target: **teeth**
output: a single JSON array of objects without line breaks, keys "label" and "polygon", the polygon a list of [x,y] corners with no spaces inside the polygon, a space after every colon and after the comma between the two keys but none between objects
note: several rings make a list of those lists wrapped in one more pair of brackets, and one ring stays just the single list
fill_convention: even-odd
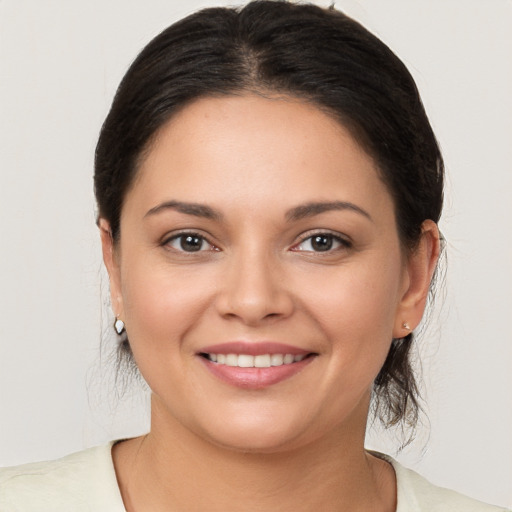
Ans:
[{"label": "teeth", "polygon": [[254,356],[246,354],[215,354],[207,354],[208,359],[219,364],[224,364],[228,366],[246,368],[265,368],[290,364],[302,361],[305,357],[304,353],[300,355],[286,354],[265,354]]},{"label": "teeth", "polygon": [[238,356],[235,354],[229,354],[227,355],[226,356],[226,362],[225,364],[229,366],[239,366],[238,361]]},{"label": "teeth", "polygon": [[237,359],[238,359],[238,363],[237,366],[242,367],[254,367],[255,365],[255,360],[254,356],[248,355],[239,355]]},{"label": "teeth", "polygon": [[264,354],[266,355],[258,355],[254,357],[254,366],[258,368],[267,368],[271,366],[271,359],[269,354]]},{"label": "teeth", "polygon": [[271,366],[279,366],[283,364],[283,362],[284,356],[281,354],[272,354],[270,357],[271,362]]},{"label": "teeth", "polygon": [[290,354],[286,354],[284,357],[284,364],[290,364],[294,362],[294,355]]}]

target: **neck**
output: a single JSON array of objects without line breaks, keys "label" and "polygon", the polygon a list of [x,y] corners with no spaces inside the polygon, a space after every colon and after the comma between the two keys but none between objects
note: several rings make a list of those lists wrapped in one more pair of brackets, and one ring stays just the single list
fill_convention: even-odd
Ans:
[{"label": "neck", "polygon": [[176,421],[161,418],[162,411],[153,406],[151,431],[148,435],[121,443],[114,447],[113,455],[121,491],[127,512],[138,512],[142,510],[183,511],[207,510],[228,512],[242,510],[248,512],[266,510],[294,511],[311,510],[357,510],[395,511],[395,486],[393,469],[387,464],[364,451],[364,430],[345,429],[331,432],[310,443],[287,450],[278,450],[271,453],[248,453],[220,447],[195,435]]}]

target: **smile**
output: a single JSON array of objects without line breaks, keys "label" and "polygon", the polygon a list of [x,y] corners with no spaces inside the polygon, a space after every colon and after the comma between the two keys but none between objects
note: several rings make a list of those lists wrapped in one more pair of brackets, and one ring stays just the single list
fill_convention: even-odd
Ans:
[{"label": "smile", "polygon": [[218,379],[232,386],[247,389],[262,389],[288,379],[299,373],[313,362],[319,354],[300,347],[271,341],[236,341],[206,346],[196,353],[206,370]]},{"label": "smile", "polygon": [[308,355],[300,354],[262,354],[258,355],[242,354],[222,354],[208,353],[204,355],[207,359],[220,365],[224,365],[233,367],[248,368],[268,368],[291,364],[302,361]]}]

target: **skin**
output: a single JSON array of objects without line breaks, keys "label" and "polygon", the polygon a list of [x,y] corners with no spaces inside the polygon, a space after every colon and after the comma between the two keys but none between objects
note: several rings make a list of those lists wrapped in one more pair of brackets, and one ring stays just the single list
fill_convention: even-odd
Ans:
[{"label": "skin", "polygon": [[[120,243],[113,245],[107,220],[100,221],[104,260],[110,275],[112,302],[116,315],[124,320],[135,359],[152,392],[152,422],[150,434],[115,445],[112,456],[127,511],[187,510],[258,511],[360,510],[393,511],[396,507],[396,484],[392,467],[364,451],[364,436],[372,384],[384,361],[393,337],[406,336],[405,321],[414,329],[421,319],[439,250],[437,225],[425,220],[420,244],[412,254],[405,252],[398,237],[393,201],[374,164],[345,128],[311,104],[294,99],[244,96],[198,99],[164,125],[142,164],[122,207]],[[315,354],[310,363],[290,378],[262,389],[246,390],[222,381],[207,371],[198,353],[207,345],[240,340],[249,342],[272,341],[290,344]],[[198,252],[184,252],[177,236],[184,231],[205,237]],[[212,208],[218,216],[208,219],[202,210],[159,206],[173,200]],[[332,250],[317,251],[311,242],[311,235],[331,234]],[[290,218],[295,208],[314,203],[330,203],[323,209]]]}]

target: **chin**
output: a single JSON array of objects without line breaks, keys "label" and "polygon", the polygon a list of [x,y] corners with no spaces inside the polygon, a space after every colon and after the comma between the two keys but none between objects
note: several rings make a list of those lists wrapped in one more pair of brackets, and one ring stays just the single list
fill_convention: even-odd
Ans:
[{"label": "chin", "polygon": [[290,436],[276,433],[260,435],[256,435],[238,432],[235,436],[210,436],[211,442],[221,448],[235,452],[242,453],[265,454],[281,453],[297,447],[301,444],[296,438],[290,438]]},{"label": "chin", "polygon": [[259,416],[245,417],[236,417],[227,421],[213,421],[208,423],[203,430],[203,437],[219,447],[238,452],[265,454],[283,452],[308,443],[312,436],[308,434],[309,429],[304,417],[300,418],[278,417],[274,414],[270,417]]}]

